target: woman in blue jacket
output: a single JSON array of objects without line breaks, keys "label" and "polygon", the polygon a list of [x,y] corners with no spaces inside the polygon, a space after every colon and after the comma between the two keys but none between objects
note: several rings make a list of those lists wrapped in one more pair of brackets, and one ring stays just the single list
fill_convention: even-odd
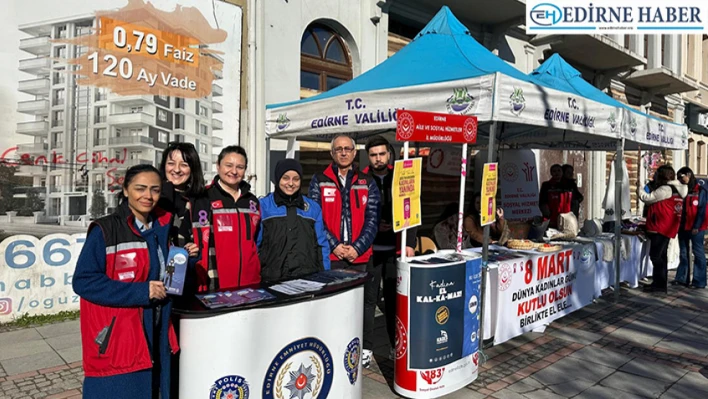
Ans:
[{"label": "woman in blue jacket", "polygon": [[261,200],[261,226],[257,241],[261,263],[261,280],[266,281],[273,281],[306,275],[330,268],[330,251],[324,228],[321,208],[316,202],[302,195],[301,191],[302,167],[294,158],[279,161],[275,169],[275,191]]},{"label": "woman in blue jacket", "polygon": [[[683,184],[688,186],[688,194],[685,198],[681,220],[681,226],[678,234],[680,253],[680,262],[672,285],[682,285],[694,288],[706,288],[706,259],[704,247],[705,232],[708,227],[708,219],[705,214],[708,201],[708,191],[698,183],[692,170],[686,166],[677,171],[677,179]],[[694,259],[693,272],[693,280],[690,282],[689,265],[689,249],[693,252]]]},{"label": "woman in blue jacket", "polygon": [[100,398],[151,399],[155,398],[170,399],[170,353],[177,353],[178,347],[170,317],[171,306],[162,279],[165,271],[171,215],[156,207],[161,192],[162,180],[157,169],[150,165],[139,165],[129,168],[125,176],[120,204],[115,213],[96,220],[90,227],[73,276],[73,289],[81,298],[81,327],[83,366],[85,374],[83,389],[84,398]]}]

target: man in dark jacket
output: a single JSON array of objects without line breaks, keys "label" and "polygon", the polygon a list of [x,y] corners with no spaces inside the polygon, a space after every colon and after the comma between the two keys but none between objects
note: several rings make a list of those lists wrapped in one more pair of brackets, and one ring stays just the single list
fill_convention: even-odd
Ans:
[{"label": "man in dark jacket", "polygon": [[[383,291],[387,334],[391,347],[389,356],[392,360],[395,346],[396,306],[396,281],[397,271],[396,258],[400,251],[400,234],[394,233],[392,226],[393,220],[392,199],[393,167],[391,163],[393,156],[390,143],[383,136],[373,136],[365,145],[370,165],[363,172],[373,177],[381,194],[380,218],[377,235],[373,245],[373,272],[374,276],[372,283],[378,299],[381,279],[383,278]],[[407,258],[415,255],[416,237],[417,228],[408,229],[405,249]]]},{"label": "man in dark jacket", "polygon": [[[353,269],[372,272],[373,266],[372,245],[378,231],[378,224],[380,195],[377,185],[371,177],[358,171],[354,161],[356,154],[356,145],[353,139],[345,135],[335,136],[331,144],[331,154],[334,161],[322,172],[314,175],[309,187],[309,196],[321,207],[327,238],[331,251],[331,269]],[[364,334],[362,356],[362,365],[367,368],[372,358],[375,307],[378,299],[377,294],[367,285],[364,302]]]}]

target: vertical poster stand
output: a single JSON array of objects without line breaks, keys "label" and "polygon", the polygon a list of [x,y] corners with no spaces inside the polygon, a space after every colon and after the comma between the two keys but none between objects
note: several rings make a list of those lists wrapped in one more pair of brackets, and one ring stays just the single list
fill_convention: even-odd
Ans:
[{"label": "vertical poster stand", "polygon": [[[477,118],[473,116],[455,115],[403,110],[397,110],[396,140],[404,142],[404,159],[397,162],[394,172],[393,195],[394,231],[401,232],[401,255],[397,264],[396,339],[394,370],[394,389],[399,395],[410,398],[435,398],[451,393],[468,385],[478,377],[480,330],[481,258],[474,255],[462,256],[463,218],[467,164],[468,145],[476,143],[477,133]],[[420,190],[410,188],[413,163],[408,158],[411,142],[462,144],[457,242],[456,250],[442,250],[435,254],[408,259],[405,254],[406,228],[420,224],[420,212],[411,205],[420,206],[419,198],[409,198],[405,194],[420,195]],[[420,168],[418,168],[415,187],[420,187]],[[436,261],[428,262],[433,257]]]}]

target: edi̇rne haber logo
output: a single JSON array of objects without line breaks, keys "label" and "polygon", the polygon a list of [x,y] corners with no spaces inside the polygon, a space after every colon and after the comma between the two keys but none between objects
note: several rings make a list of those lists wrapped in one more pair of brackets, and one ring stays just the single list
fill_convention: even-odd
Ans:
[{"label": "edi\u0307rne haber logo", "polygon": [[308,399],[327,398],[332,384],[334,371],[333,362],[329,349],[322,341],[313,337],[309,337],[292,342],[277,352],[275,357],[266,371],[266,375],[263,385],[262,398],[267,399]]},{"label": "edi\u0307rne haber logo", "polygon": [[288,118],[286,113],[281,113],[283,114],[279,114],[278,118],[276,119],[277,131],[281,132],[287,129],[290,125],[290,121]]},{"label": "edi\u0307rne haber logo", "polygon": [[526,33],[550,32],[569,35],[596,32],[606,34],[619,34],[638,33],[649,34],[656,33],[660,34],[670,30],[672,34],[695,33],[705,32],[707,16],[703,0],[679,0],[668,3],[657,0],[647,0],[640,2],[629,0],[622,1],[610,0],[583,1],[573,0],[557,0],[550,2],[543,0],[527,0],[526,5]]},{"label": "edi\u0307rne haber logo", "polygon": [[246,378],[236,375],[228,375],[230,376],[225,376],[218,379],[211,388],[209,399],[249,399],[249,385],[245,379]]},{"label": "edi\u0307rne haber logo", "polygon": [[523,88],[514,88],[513,92],[510,97],[510,107],[511,113],[517,116],[521,114],[525,108],[525,99],[523,93]]},{"label": "edi\u0307rne haber logo", "polygon": [[468,93],[468,89],[465,87],[453,89],[453,95],[446,100],[447,107],[448,113],[459,114],[465,114],[473,108],[475,104],[475,98]]}]

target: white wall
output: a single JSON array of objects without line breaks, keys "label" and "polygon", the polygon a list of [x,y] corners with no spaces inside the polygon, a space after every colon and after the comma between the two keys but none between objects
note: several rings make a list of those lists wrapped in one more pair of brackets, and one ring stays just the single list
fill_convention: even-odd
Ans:
[{"label": "white wall", "polygon": [[[263,29],[263,43],[257,43],[257,51],[262,51],[262,65],[257,65],[256,87],[262,86],[262,97],[257,99],[257,105],[259,110],[269,104],[298,100],[300,96],[300,45],[303,34],[308,25],[314,22],[318,22],[328,25],[344,37],[353,60],[353,73],[355,77],[370,69],[385,59],[387,50],[388,22],[388,14],[382,14],[376,0],[291,0],[287,2],[281,1],[262,1],[262,14],[258,15],[259,21]],[[264,111],[256,119],[256,148],[247,148],[252,154],[253,163],[248,173],[255,173],[258,177],[255,189],[258,195],[264,195],[269,177],[266,172]],[[270,150],[285,150],[287,142],[273,139]],[[381,17],[377,25],[370,19],[375,16]]]}]

